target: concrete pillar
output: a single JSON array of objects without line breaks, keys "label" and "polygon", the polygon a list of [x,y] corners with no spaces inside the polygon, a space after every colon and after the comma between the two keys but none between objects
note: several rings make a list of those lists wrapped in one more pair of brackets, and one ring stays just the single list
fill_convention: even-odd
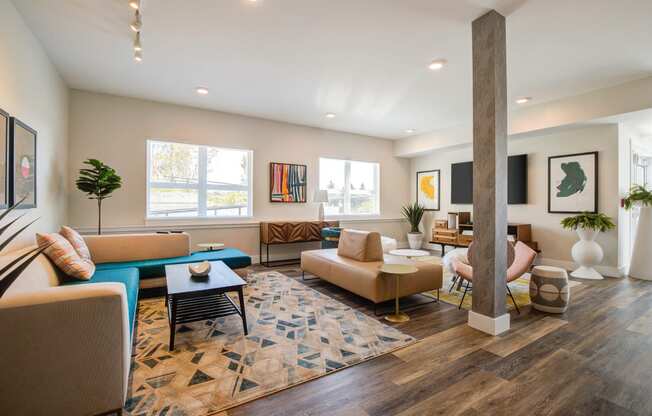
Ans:
[{"label": "concrete pillar", "polygon": [[474,237],[473,276],[473,294],[472,309],[469,313],[468,324],[472,327],[494,335],[507,331],[510,323],[506,310],[507,230],[507,122],[506,55],[506,32],[504,16],[493,10],[472,22],[473,64],[473,152],[474,157],[473,172],[474,179],[473,204]]}]

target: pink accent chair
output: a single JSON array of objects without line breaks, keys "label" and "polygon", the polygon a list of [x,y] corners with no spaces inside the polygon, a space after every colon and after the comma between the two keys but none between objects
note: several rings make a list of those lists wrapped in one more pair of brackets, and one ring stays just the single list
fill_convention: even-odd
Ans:
[{"label": "pink accent chair", "polygon": [[[537,253],[524,243],[517,241],[515,245],[508,244],[508,262],[510,265],[507,270],[506,283],[506,289],[513,302],[518,313],[521,313],[508,285],[511,282],[515,281],[529,271],[536,257]],[[473,270],[471,265],[467,264],[456,258],[452,260],[452,267],[455,273],[452,289],[458,279],[460,279],[459,284],[460,289],[464,281],[467,281],[463,296],[459,306],[460,310],[467,292],[471,287],[473,279]],[[472,242],[469,247],[467,256],[470,262],[474,252]]]}]

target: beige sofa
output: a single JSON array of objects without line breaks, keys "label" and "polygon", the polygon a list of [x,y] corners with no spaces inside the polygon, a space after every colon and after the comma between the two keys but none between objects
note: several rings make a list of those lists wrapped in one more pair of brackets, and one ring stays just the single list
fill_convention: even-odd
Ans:
[{"label": "beige sofa", "polygon": [[[97,283],[61,286],[62,277],[45,256],[40,256],[25,271],[0,300],[0,415],[92,415],[121,409],[126,398],[131,354],[131,341],[127,293],[123,283]],[[164,258],[189,252],[189,236],[176,234],[151,234],[134,236],[103,236],[86,238],[94,261],[128,261],[137,258]],[[0,256],[0,267],[10,261],[22,251]]]},{"label": "beige sofa", "polygon": [[393,278],[385,275],[379,271],[380,266],[384,263],[405,263],[414,264],[419,271],[413,275],[406,276],[401,280],[399,297],[402,297],[442,288],[442,267],[438,264],[408,260],[406,258],[383,253],[380,234],[376,232],[367,232],[344,229],[340,236],[339,247],[335,249],[314,250],[301,252],[301,269],[369,300],[377,304],[395,298],[395,284]]}]

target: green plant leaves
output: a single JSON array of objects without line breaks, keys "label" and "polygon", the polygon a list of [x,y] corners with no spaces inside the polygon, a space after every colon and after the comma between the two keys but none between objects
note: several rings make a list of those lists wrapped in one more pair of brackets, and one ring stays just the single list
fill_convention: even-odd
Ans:
[{"label": "green plant leaves", "polygon": [[425,211],[424,207],[416,202],[412,205],[407,205],[402,207],[402,212],[403,216],[407,219],[411,226],[411,233],[418,233],[420,224]]},{"label": "green plant leaves", "polygon": [[624,199],[624,205],[625,209],[629,210],[637,203],[643,206],[652,206],[652,192],[641,185],[634,185]]},{"label": "green plant leaves", "polygon": [[602,213],[597,213],[582,212],[584,213],[571,217],[564,218],[561,222],[561,224],[565,229],[576,230],[579,228],[595,230],[602,232],[604,232],[615,228],[616,226],[612,218]]},{"label": "green plant leaves", "polygon": [[83,162],[91,168],[83,168],[79,170],[79,176],[76,183],[78,189],[87,194],[89,199],[103,200],[109,197],[111,193],[120,188],[122,184],[120,177],[113,168],[96,159],[89,159]]}]

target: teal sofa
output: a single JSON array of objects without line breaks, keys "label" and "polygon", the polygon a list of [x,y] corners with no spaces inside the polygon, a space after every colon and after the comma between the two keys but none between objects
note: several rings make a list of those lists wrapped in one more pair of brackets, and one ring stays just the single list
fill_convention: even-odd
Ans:
[{"label": "teal sofa", "polygon": [[[117,261],[105,262],[96,264],[96,271],[92,278],[87,281],[72,280],[61,283],[65,285],[73,285],[116,282],[124,284],[128,302],[128,313],[130,328],[130,333],[132,337],[135,323],[139,289],[143,280],[165,277],[165,265],[203,262],[201,261],[223,261],[231,270],[251,266],[251,258],[238,249],[228,248],[223,250],[195,252],[188,255],[163,258],[137,259],[126,257],[126,261]],[[153,240],[162,240],[165,235],[151,234]],[[91,245],[91,253],[101,259]],[[110,236],[101,237],[103,241]],[[124,238],[129,236],[120,236]]]}]

